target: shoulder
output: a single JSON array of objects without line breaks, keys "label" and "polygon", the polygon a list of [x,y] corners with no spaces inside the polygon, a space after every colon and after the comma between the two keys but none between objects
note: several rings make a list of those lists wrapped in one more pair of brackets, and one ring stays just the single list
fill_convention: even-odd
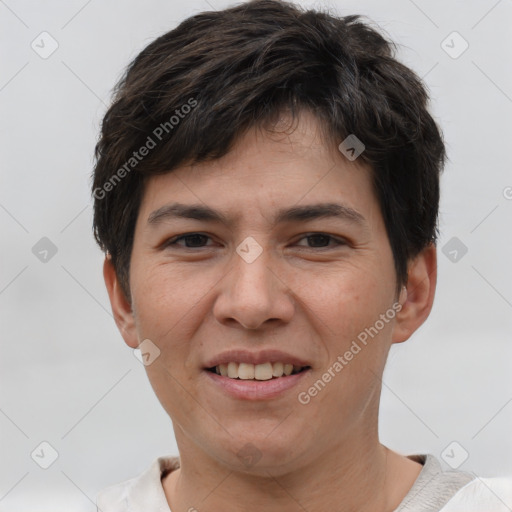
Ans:
[{"label": "shoulder", "polygon": [[160,457],[154,461],[148,469],[138,476],[108,487],[99,492],[97,499],[97,505],[98,511],[105,512],[142,512],[149,504],[151,510],[166,512],[169,510],[167,504],[161,482],[162,476],[179,467],[179,459],[175,457]]},{"label": "shoulder", "polygon": [[510,512],[512,505],[512,475],[506,477],[484,478],[477,477],[459,490],[447,503],[441,510],[441,512]]},{"label": "shoulder", "polygon": [[97,499],[97,505],[98,511],[105,512],[125,512],[130,510],[128,503],[128,498],[130,491],[137,479],[136,477],[108,487],[99,492]]}]

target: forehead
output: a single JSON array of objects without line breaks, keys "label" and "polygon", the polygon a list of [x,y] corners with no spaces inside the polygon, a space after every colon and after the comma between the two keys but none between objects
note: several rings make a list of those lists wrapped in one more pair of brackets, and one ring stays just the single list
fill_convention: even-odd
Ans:
[{"label": "forehead", "polygon": [[317,203],[340,203],[348,209],[355,210],[373,208],[376,202],[371,181],[371,171],[361,160],[350,162],[335,147],[324,140],[317,119],[311,114],[303,113],[291,129],[289,120],[281,118],[279,123],[272,132],[253,127],[237,140],[232,149],[224,156],[218,159],[179,167],[168,173],[149,177],[147,181],[139,214],[146,222],[156,211],[176,202],[183,204],[202,204],[206,207],[224,212],[233,216],[267,214],[295,206]]}]

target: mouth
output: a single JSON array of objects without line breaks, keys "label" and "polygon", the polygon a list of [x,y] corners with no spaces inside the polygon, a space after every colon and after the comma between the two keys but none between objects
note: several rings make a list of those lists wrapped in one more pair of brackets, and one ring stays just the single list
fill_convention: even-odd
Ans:
[{"label": "mouth", "polygon": [[297,365],[287,362],[267,362],[259,364],[255,364],[233,361],[206,368],[206,371],[231,379],[249,381],[262,381],[275,380],[304,372],[312,368],[307,365],[303,366]]},{"label": "mouth", "polygon": [[208,382],[207,393],[220,393],[233,399],[244,401],[265,400],[284,398],[311,374],[313,366],[310,360],[303,359],[298,356],[279,350],[269,348],[255,352],[244,349],[234,349],[226,351],[206,361],[203,367],[203,375]]}]

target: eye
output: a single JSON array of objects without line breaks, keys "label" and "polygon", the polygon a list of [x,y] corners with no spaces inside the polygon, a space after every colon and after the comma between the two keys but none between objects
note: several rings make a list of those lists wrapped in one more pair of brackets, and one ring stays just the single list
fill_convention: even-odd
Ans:
[{"label": "eye", "polygon": [[322,233],[314,233],[305,236],[298,241],[305,240],[309,242],[313,241],[313,245],[307,246],[307,248],[328,248],[330,241],[334,242],[334,246],[346,245],[346,242],[340,239],[335,238],[330,235]]},{"label": "eye", "polygon": [[[346,245],[345,241],[324,233],[311,233],[301,238],[295,245],[309,249],[326,249]],[[207,244],[208,240],[212,240],[210,236],[200,233],[187,233],[176,236],[170,239],[163,244],[163,248],[170,247],[175,247],[189,249],[197,249],[212,246]],[[304,240],[308,241],[307,245],[300,244],[300,242]],[[179,243],[184,241],[185,245]]]},{"label": "eye", "polygon": [[[204,243],[211,237],[200,233],[187,233],[170,239],[164,243],[164,247],[175,246],[179,247],[192,248],[198,248],[205,247]],[[185,247],[177,243],[182,240],[186,241],[185,242]]]}]

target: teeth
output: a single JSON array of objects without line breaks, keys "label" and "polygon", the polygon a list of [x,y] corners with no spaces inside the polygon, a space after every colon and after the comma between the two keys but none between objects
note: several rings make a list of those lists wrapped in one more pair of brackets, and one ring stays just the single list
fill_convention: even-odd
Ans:
[{"label": "teeth", "polygon": [[228,373],[228,377],[233,378],[238,378],[238,363],[234,362],[230,362],[229,364],[228,362],[228,369],[227,367]]},{"label": "teeth", "polygon": [[256,381],[257,380],[268,380],[272,379],[273,373],[273,368],[271,363],[266,363],[262,364],[256,365],[253,367],[255,368],[254,373]]},{"label": "teeth", "polygon": [[235,379],[248,380],[260,380],[262,381],[284,376],[288,376],[301,370],[303,367],[287,363],[278,362],[272,363],[269,362],[256,365],[245,363],[230,362],[227,364],[221,364],[215,367],[215,373]]},{"label": "teeth", "polygon": [[279,377],[283,375],[284,371],[283,369],[284,367],[283,363],[279,362],[277,362],[272,364],[273,370],[272,375],[275,377]]},{"label": "teeth", "polygon": [[254,379],[255,373],[255,365],[244,363],[240,363],[238,366],[238,378],[245,380],[247,380]]}]

